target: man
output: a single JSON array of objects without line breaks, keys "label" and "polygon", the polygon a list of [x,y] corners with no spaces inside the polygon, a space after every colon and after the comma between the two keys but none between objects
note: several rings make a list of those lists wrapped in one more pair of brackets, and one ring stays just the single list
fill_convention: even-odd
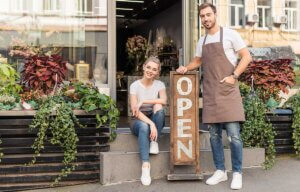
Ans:
[{"label": "man", "polygon": [[[237,32],[228,28],[223,28],[218,25],[216,21],[217,14],[216,7],[209,3],[205,3],[200,5],[199,9],[201,21],[206,30],[207,34],[199,39],[195,58],[186,66],[179,67],[176,71],[182,74],[188,71],[198,68],[201,64],[203,68],[203,123],[208,124],[210,135],[210,140],[212,148],[214,164],[217,170],[214,173],[205,183],[209,185],[214,185],[227,180],[227,173],[224,164],[224,151],[222,141],[222,126],[226,129],[227,134],[230,144],[232,164],[233,178],[231,185],[232,189],[242,189],[242,150],[243,146],[240,134],[240,126],[238,122],[245,121],[244,112],[237,79],[245,70],[252,59],[243,40]],[[237,54],[241,57],[240,62],[237,64]]]}]

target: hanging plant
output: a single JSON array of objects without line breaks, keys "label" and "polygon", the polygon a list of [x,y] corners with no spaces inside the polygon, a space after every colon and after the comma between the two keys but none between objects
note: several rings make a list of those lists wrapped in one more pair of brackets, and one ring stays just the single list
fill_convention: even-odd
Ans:
[{"label": "hanging plant", "polygon": [[245,112],[246,120],[243,124],[241,135],[243,142],[245,147],[261,147],[265,148],[265,153],[266,155],[264,165],[264,169],[269,169],[274,166],[275,160],[275,151],[274,138],[276,134],[272,127],[272,124],[266,119],[266,115],[267,109],[265,103],[255,94],[247,91],[251,90],[244,86],[243,84],[242,89],[247,95],[243,95],[243,104]]},{"label": "hanging plant", "polygon": [[116,102],[110,97],[104,94],[99,93],[97,88],[90,85],[85,85],[82,83],[73,83],[64,89],[65,95],[71,99],[75,106],[84,110],[87,112],[95,111],[96,113],[97,124],[97,128],[99,128],[106,123],[108,123],[111,131],[110,136],[110,142],[116,138],[116,131],[117,125],[119,118],[119,110],[117,109]]},{"label": "hanging plant", "polygon": [[[51,144],[60,146],[64,152],[64,157],[63,161],[64,167],[61,172],[57,177],[53,183],[56,184],[64,177],[71,173],[75,168],[75,164],[72,164],[76,158],[78,137],[75,130],[75,125],[82,127],[73,112],[71,106],[66,103],[63,97],[59,96],[55,96],[47,98],[41,105],[39,109],[36,114],[30,127],[31,130],[38,129],[37,137],[34,142],[32,146],[35,154],[31,163],[35,163],[36,159],[44,148],[44,143],[47,139]],[[47,131],[51,132],[51,137],[47,137]],[[55,115],[52,115],[54,111]]]},{"label": "hanging plant", "polygon": [[293,121],[292,126],[293,130],[293,134],[292,138],[294,142],[294,148],[296,153],[300,158],[300,93],[297,94],[289,98],[287,102],[285,103],[285,107],[291,107],[293,111]]},{"label": "hanging plant", "polygon": [[59,86],[63,81],[65,79],[67,70],[66,67],[66,62],[62,60],[62,57],[58,55],[53,55],[49,56],[43,55],[42,56],[38,55],[35,55],[31,57],[27,57],[26,60],[22,74],[22,83],[24,84],[31,89],[36,90],[41,90],[44,94],[48,94],[53,91],[54,88],[55,90],[55,86]]}]

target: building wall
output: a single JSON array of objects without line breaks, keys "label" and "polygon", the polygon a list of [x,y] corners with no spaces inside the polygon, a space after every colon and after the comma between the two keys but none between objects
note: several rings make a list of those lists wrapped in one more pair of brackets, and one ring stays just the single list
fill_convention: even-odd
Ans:
[{"label": "building wall", "polygon": [[[293,50],[296,54],[300,54],[300,1],[297,1],[298,10],[297,27],[298,27],[297,31],[287,31],[283,30],[283,26],[279,27],[274,25],[269,29],[259,29],[256,24],[252,26],[247,24],[243,26],[235,27],[232,29],[236,29],[241,35],[247,44],[248,46],[255,47],[285,46],[291,46]],[[217,0],[216,5],[218,13],[218,21],[221,26],[230,26],[230,19],[230,14],[229,10],[230,0]],[[284,15],[285,0],[271,0],[272,17],[276,15]],[[257,0],[245,0],[245,15],[253,13],[257,13]],[[202,30],[202,35],[206,32]]]}]

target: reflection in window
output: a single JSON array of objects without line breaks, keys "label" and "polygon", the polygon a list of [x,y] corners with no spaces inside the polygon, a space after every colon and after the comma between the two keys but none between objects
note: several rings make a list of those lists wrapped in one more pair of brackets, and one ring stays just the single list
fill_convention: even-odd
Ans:
[{"label": "reflection in window", "polygon": [[242,0],[231,0],[230,5],[230,26],[236,27],[240,26],[243,26],[244,22],[244,1]]},{"label": "reflection in window", "polygon": [[43,4],[44,11],[51,12],[55,12],[59,11],[60,7],[60,1],[58,0],[42,0],[44,1]]},{"label": "reflection in window", "polygon": [[[63,59],[76,69],[76,64],[83,63],[89,65],[89,79],[93,79],[95,75],[101,75],[100,80],[102,84],[107,84],[107,54],[108,50],[107,37],[107,0],[90,0],[80,1],[82,12],[92,12],[97,9],[97,15],[101,15],[101,17],[87,17],[78,12],[78,8],[76,6],[70,6],[66,0],[9,0],[1,2],[0,11],[0,19],[2,22],[0,26],[0,54],[7,59],[9,63],[13,64],[21,71],[26,57],[30,57],[36,54],[33,50],[41,49],[44,54],[58,53]],[[67,77],[71,79],[75,77],[75,71],[70,70]],[[58,11],[62,14],[49,14],[49,11]]]}]

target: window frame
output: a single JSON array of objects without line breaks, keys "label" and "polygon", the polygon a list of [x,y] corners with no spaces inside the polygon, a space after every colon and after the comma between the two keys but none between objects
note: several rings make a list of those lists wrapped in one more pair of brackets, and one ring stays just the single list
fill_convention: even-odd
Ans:
[{"label": "window frame", "polygon": [[[47,13],[56,13],[60,12],[60,6],[61,8],[60,0],[43,0],[43,11]],[[46,5],[47,2],[48,8]]]},{"label": "window frame", "polygon": [[[283,8],[284,14],[287,18],[287,24],[282,25],[282,30],[285,31],[291,32],[295,32],[299,31],[298,28],[299,27],[298,24],[298,16],[299,18],[298,13],[299,15],[298,7],[298,3],[300,2],[295,1],[287,0],[289,1],[285,1],[285,3],[288,2],[294,2],[296,3],[296,7],[285,7],[287,5],[284,5],[284,9]],[[293,15],[295,11],[296,15],[296,21],[294,24],[294,15]],[[289,15],[287,13],[286,15],[286,11],[291,14],[290,15],[291,16],[289,19]],[[296,27],[294,28],[290,27],[293,26],[295,23]],[[291,22],[290,25],[289,27],[289,22]]]},{"label": "window frame", "polygon": [[[242,4],[235,4],[230,1],[229,6],[229,26],[233,28],[241,28],[245,26],[245,1],[242,2]],[[234,8],[235,16],[234,20],[235,24],[236,25],[232,25],[231,21],[232,17],[231,12],[232,8]],[[242,16],[242,25],[239,24],[239,19],[240,17],[239,10],[241,7],[243,10],[241,18]]]},{"label": "window frame", "polygon": [[267,26],[266,11],[268,9],[270,9],[270,20],[272,20],[272,6],[270,5],[257,5],[257,13],[260,19],[259,10],[260,9],[262,9],[262,27],[259,26],[259,22],[258,20],[257,27],[259,29],[269,30],[272,26],[271,22],[272,23],[271,21],[270,26]]}]

